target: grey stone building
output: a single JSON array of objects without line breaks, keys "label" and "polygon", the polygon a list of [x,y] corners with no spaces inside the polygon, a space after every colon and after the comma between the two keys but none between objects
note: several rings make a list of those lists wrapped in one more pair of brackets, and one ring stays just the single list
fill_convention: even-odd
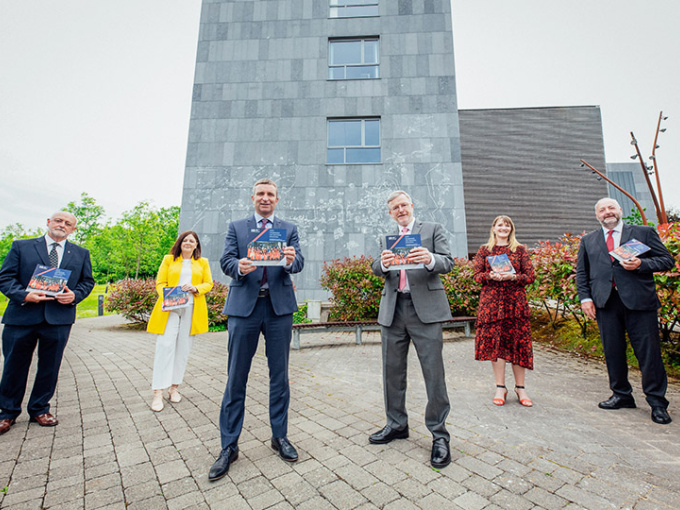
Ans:
[{"label": "grey stone building", "polygon": [[216,279],[226,280],[218,266],[228,222],[252,214],[251,189],[256,178],[268,177],[278,181],[280,199],[276,214],[298,225],[306,266],[295,278],[299,299],[326,299],[318,283],[324,261],[347,256],[378,253],[377,238],[394,225],[387,214],[385,198],[394,189],[406,189],[413,197],[418,218],[444,224],[454,255],[464,256],[468,253],[454,66],[450,3],[444,0],[203,0],[180,226],[198,232]]}]

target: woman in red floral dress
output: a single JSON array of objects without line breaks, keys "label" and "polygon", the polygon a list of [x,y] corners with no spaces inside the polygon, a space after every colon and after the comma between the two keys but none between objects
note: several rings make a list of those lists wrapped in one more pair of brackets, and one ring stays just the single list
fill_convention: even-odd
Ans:
[{"label": "woman in red floral dress", "polygon": [[[505,382],[505,364],[511,362],[515,381],[515,391],[521,404],[528,407],[533,405],[525,390],[525,369],[533,370],[533,357],[530,324],[530,313],[524,288],[535,280],[534,270],[527,249],[518,243],[515,237],[515,226],[508,216],[499,216],[494,219],[488,243],[480,247],[474,259],[474,278],[482,287],[476,325],[475,360],[491,360],[496,382],[496,393],[492,403],[500,406],[504,405],[507,393]],[[506,255],[513,268],[491,267],[488,256]]]}]

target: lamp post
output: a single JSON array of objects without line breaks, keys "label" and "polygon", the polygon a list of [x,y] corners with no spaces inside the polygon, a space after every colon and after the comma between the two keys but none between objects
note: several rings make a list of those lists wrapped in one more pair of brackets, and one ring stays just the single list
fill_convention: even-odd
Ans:
[{"label": "lamp post", "polygon": [[668,117],[663,117],[663,113],[661,110],[660,112],[653,145],[652,154],[650,157],[652,160],[655,172],[656,184],[661,216],[659,219],[660,223],[664,224],[668,222],[667,219],[665,206],[664,204],[658,166],[655,153],[657,148],[658,148],[657,141],[660,130],[660,126],[661,120],[667,119]]},{"label": "lamp post", "polygon": [[[659,175],[659,169],[656,156],[656,149],[660,147],[657,143],[660,132],[665,132],[666,129],[660,129],[661,120],[665,120],[669,117],[664,117],[662,111],[660,111],[659,117],[655,134],[652,152],[650,158],[653,166],[648,166],[644,161],[640,152],[637,141],[633,133],[630,133],[632,138],[631,145],[635,146],[636,155],[630,157],[633,159],[639,158],[640,164],[648,186],[656,210],[656,214],[659,224],[663,224],[668,223]],[[653,167],[654,168],[656,184],[656,192],[649,176]]]},{"label": "lamp post", "polygon": [[657,219],[659,223],[663,223],[660,217],[660,207],[651,181],[649,177],[650,170],[645,163],[640,152],[638,144],[636,139],[632,131],[630,133],[632,138],[631,145],[635,146],[636,154],[630,158],[635,159],[639,159],[643,174],[647,183],[654,205],[656,211]]}]

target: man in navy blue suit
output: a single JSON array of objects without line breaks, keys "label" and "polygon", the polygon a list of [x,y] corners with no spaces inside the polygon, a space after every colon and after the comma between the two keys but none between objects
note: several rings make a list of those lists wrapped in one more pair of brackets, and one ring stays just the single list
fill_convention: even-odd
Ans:
[{"label": "man in navy blue suit", "polygon": [[[286,462],[296,462],[298,454],[287,438],[288,411],[290,396],[288,373],[288,362],[294,312],[298,309],[290,274],[297,273],[303,269],[304,259],[300,249],[297,227],[274,216],[274,211],[279,199],[276,183],[268,179],[261,179],[254,184],[252,198],[256,214],[230,223],[221,262],[222,270],[231,280],[224,312],[228,317],[228,377],[220,413],[221,453],[209,472],[209,481],[218,480],[226,475],[230,465],[238,456],[238,440],[243,426],[247,379],[260,334],[265,338],[270,381],[269,415],[272,432],[271,446]],[[247,257],[247,246],[266,228],[284,229],[286,234],[285,266],[256,266]]]},{"label": "man in navy blue suit", "polygon": [[[608,410],[636,407],[628,377],[628,369],[626,353],[626,332],[637,358],[642,375],[642,387],[651,410],[651,418],[656,423],[667,424],[672,421],[667,409],[669,403],[665,396],[667,385],[667,378],[660,351],[657,310],[660,306],[654,279],[654,273],[670,270],[674,265],[673,257],[661,241],[655,229],[646,226],[628,225],[622,222],[622,210],[616,199],[602,198],[595,206],[596,217],[603,227],[583,236],[578,253],[577,270],[577,288],[583,312],[591,319],[597,320],[606,361],[612,395],[608,400],[599,403],[600,408]],[[610,256],[609,252],[634,238],[648,246],[651,250],[620,262]]]},{"label": "man in navy blue suit", "polygon": [[[55,426],[59,422],[50,412],[50,400],[55,392],[62,356],[67,343],[71,327],[76,317],[76,305],[90,294],[94,286],[89,251],[67,241],[67,237],[76,230],[77,219],[71,214],[60,210],[47,220],[47,233],[44,237],[14,241],[0,269],[0,291],[10,300],[2,319],[4,326],[2,337],[4,364],[0,388],[0,434],[6,433],[20,414],[33,354],[37,345],[38,357],[36,376],[27,407],[31,422],[36,422],[41,426]],[[64,291],[53,297],[39,291],[26,292],[26,289],[37,265],[51,266],[71,271]]]}]

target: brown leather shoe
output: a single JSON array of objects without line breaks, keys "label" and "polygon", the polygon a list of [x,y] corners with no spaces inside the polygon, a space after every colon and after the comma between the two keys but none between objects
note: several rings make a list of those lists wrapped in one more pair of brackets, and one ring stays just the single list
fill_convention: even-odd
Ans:
[{"label": "brown leather shoe", "polygon": [[52,414],[48,413],[44,413],[44,414],[33,417],[31,417],[29,421],[38,423],[41,427],[51,427],[55,426],[59,423],[57,419]]},{"label": "brown leather shoe", "polygon": [[15,419],[3,419],[1,420],[0,421],[0,435],[4,434],[4,433],[8,432],[11,427],[15,422]]}]

